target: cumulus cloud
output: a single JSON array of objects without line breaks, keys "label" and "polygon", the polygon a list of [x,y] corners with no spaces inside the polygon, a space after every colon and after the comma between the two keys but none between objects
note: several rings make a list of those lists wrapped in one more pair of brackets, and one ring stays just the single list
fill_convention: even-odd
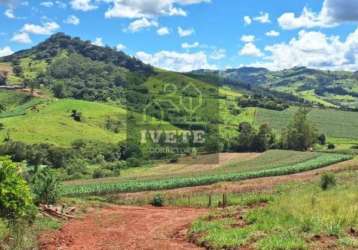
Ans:
[{"label": "cumulus cloud", "polygon": [[141,18],[152,18],[160,16],[186,16],[187,14],[185,10],[180,6],[211,2],[208,0],[103,0],[106,2],[110,3],[111,7],[106,11],[105,16],[107,18],[130,18],[134,19]]},{"label": "cumulus cloud", "polygon": [[244,16],[244,22],[246,25],[250,25],[252,22],[252,18],[249,16]]},{"label": "cumulus cloud", "polygon": [[32,41],[28,33],[21,32],[19,33],[14,34],[14,35],[11,39],[11,41],[22,44],[28,44],[32,43]]},{"label": "cumulus cloud", "polygon": [[145,62],[154,66],[169,70],[183,72],[188,72],[193,70],[202,69],[213,69],[217,68],[213,65],[210,65],[208,61],[207,55],[203,52],[191,53],[180,53],[173,51],[161,51],[154,54],[149,54],[145,52],[137,52],[136,55],[137,58]]},{"label": "cumulus cloud", "polygon": [[80,19],[74,15],[70,15],[64,22],[64,23],[74,25],[79,25],[80,23]]},{"label": "cumulus cloud", "polygon": [[104,47],[105,45],[103,41],[103,38],[99,37],[98,37],[95,39],[96,40],[92,42],[92,44],[97,46]]},{"label": "cumulus cloud", "polygon": [[152,27],[158,27],[158,25],[159,25],[157,21],[152,20],[145,18],[140,18],[142,19],[138,19],[130,23],[128,27],[128,30],[132,32],[137,32],[143,29],[149,28]]},{"label": "cumulus cloud", "polygon": [[255,44],[251,42],[248,43],[247,42],[241,50],[240,50],[239,54],[243,56],[261,57],[263,56],[263,54],[259,48],[257,48]]},{"label": "cumulus cloud", "polygon": [[122,51],[128,48],[126,46],[122,44],[118,44],[116,47],[117,52],[118,51]]},{"label": "cumulus cloud", "polygon": [[184,49],[189,49],[198,48],[200,44],[198,43],[200,42],[195,42],[191,44],[187,43],[182,43],[181,47]]},{"label": "cumulus cloud", "polygon": [[0,57],[2,57],[10,55],[14,53],[12,50],[9,46],[7,46],[3,48],[0,48]]},{"label": "cumulus cloud", "polygon": [[178,33],[180,37],[187,37],[192,35],[196,32],[195,31],[193,28],[187,29],[183,29],[182,27],[178,27]]},{"label": "cumulus cloud", "polygon": [[280,36],[280,33],[278,31],[272,30],[265,33],[265,35],[269,37],[276,37]]},{"label": "cumulus cloud", "polygon": [[98,8],[98,6],[94,4],[92,0],[71,0],[70,3],[71,7],[76,10],[85,11],[90,11]]},{"label": "cumulus cloud", "polygon": [[298,36],[285,43],[281,43],[268,46],[264,50],[271,54],[263,59],[265,60],[257,63],[256,66],[263,66],[274,70],[285,69],[299,66],[303,66],[313,68],[337,70],[351,70],[356,71],[358,67],[358,29],[347,36],[348,37],[344,40],[337,36],[327,36],[326,34],[319,32],[300,31]]},{"label": "cumulus cloud", "polygon": [[162,27],[158,29],[157,32],[158,35],[161,36],[169,35],[170,34],[170,30],[166,27]]},{"label": "cumulus cloud", "polygon": [[255,41],[255,36],[253,35],[245,35],[241,36],[241,41],[247,43],[251,43]]},{"label": "cumulus cloud", "polygon": [[315,12],[305,7],[300,15],[297,16],[293,13],[289,12],[284,14],[277,19],[281,27],[288,30],[291,29],[305,28],[328,27],[332,27],[336,26],[340,23],[345,22],[358,22],[358,1],[354,0],[325,0],[321,9],[319,12]]},{"label": "cumulus cloud", "polygon": [[50,35],[58,29],[61,27],[55,22],[48,22],[41,25],[29,24],[25,24],[21,30],[21,32],[26,33],[41,35]]}]

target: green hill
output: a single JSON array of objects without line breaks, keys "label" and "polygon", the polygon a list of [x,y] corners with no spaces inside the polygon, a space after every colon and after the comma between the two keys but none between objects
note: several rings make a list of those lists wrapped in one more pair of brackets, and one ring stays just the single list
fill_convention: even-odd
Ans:
[{"label": "green hill", "polygon": [[298,67],[286,70],[278,71],[272,71],[262,68],[256,68],[244,67],[237,69],[230,69],[223,71],[214,71],[202,70],[193,72],[190,74],[202,77],[215,77],[221,79],[222,82],[229,82],[233,86],[240,88],[245,87],[248,89],[257,88],[261,88],[267,91],[275,91],[291,95],[304,100],[307,102],[317,106],[338,108],[347,109],[358,109],[358,78],[356,73],[340,71],[327,71],[311,69],[303,67]]}]

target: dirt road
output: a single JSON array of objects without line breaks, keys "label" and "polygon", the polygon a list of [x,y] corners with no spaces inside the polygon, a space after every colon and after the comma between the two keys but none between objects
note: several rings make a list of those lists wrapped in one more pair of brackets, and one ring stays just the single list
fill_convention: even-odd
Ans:
[{"label": "dirt road", "polygon": [[[142,250],[183,250],[200,249],[185,240],[185,231],[190,223],[197,218],[207,213],[206,209],[166,208],[140,207],[118,206],[113,206],[89,213],[85,218],[71,221],[63,227],[60,231],[42,235],[40,238],[40,248],[47,250]],[[185,188],[167,191],[168,194],[180,194],[202,192],[246,192],[253,191],[268,190],[277,185],[295,181],[309,181],[318,177],[324,172],[329,171],[338,172],[348,170],[357,170],[358,166],[357,160],[352,160],[330,166],[325,168],[292,175],[261,178],[239,182],[223,183],[207,186],[189,188]],[[126,199],[138,198],[153,197],[154,192],[141,192],[132,194],[118,195],[117,198]]]},{"label": "dirt road", "polygon": [[190,223],[208,211],[202,209],[170,208],[138,207],[113,206],[108,208],[103,209],[89,213],[85,218],[71,221],[60,230],[56,232],[44,234],[40,236],[40,249],[53,250],[81,250],[165,250],[188,250],[201,249],[187,242],[185,238],[186,230]]}]

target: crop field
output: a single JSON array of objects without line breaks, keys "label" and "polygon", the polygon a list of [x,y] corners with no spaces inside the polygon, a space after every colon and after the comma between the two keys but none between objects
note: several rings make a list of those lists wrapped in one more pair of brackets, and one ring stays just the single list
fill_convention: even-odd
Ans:
[{"label": "crop field", "polygon": [[[166,175],[160,176],[144,177],[140,178],[111,180],[110,182],[97,182],[78,184],[65,184],[62,190],[63,195],[78,195],[128,192],[147,191],[161,190],[195,186],[208,185],[220,182],[229,181],[238,181],[248,179],[271,176],[286,175],[316,169],[352,158],[346,155],[328,154],[310,154],[302,153],[293,157],[297,162],[293,162],[287,158],[282,158],[281,152],[287,153],[284,151],[270,151],[268,156],[264,154],[260,157],[268,157],[263,160],[258,158],[249,160],[245,163],[231,163],[222,167],[203,173],[188,175],[184,174],[172,175],[170,177]],[[273,155],[277,157],[276,160],[272,160]],[[290,153],[292,158],[292,151]]]},{"label": "crop field", "polygon": [[[328,109],[312,109],[308,116],[310,121],[313,123],[320,133],[324,133],[330,138],[337,138],[358,139],[358,113],[354,112],[340,111]],[[297,108],[290,108],[284,111],[274,111],[265,109],[257,108],[256,116],[255,121],[258,124],[268,123],[274,128],[278,130],[285,128],[288,124]]]}]

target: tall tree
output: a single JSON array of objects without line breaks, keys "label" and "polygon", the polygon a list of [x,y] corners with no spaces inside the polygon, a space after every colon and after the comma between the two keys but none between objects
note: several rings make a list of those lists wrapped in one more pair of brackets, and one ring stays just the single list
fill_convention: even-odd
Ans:
[{"label": "tall tree", "polygon": [[293,120],[289,125],[287,129],[282,136],[283,142],[283,146],[288,149],[298,150],[305,151],[312,147],[316,141],[317,136],[316,134],[316,130],[313,125],[309,122],[307,117],[309,112],[310,111],[304,108],[300,108],[295,114]]}]

